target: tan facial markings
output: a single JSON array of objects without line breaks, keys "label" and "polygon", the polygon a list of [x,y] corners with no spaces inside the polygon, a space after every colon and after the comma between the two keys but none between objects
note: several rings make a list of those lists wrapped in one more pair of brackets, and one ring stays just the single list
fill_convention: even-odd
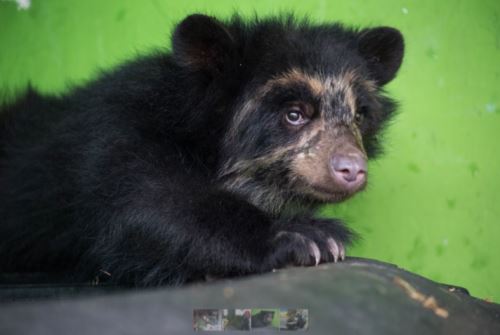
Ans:
[{"label": "tan facial markings", "polygon": [[305,84],[315,96],[322,96],[325,88],[324,83],[320,80],[297,69],[293,69],[285,73],[270,79],[266,83],[250,96],[245,98],[245,102],[233,119],[229,133],[230,137],[235,136],[238,131],[240,125],[251,112],[257,109],[265,95],[269,93],[273,88],[278,87],[288,86],[299,83]]},{"label": "tan facial markings", "polygon": [[307,86],[312,94],[322,100],[322,105],[327,106],[331,104],[333,100],[338,101],[340,97],[340,103],[344,109],[348,110],[351,115],[355,115],[357,107],[355,91],[355,87],[359,85],[363,87],[369,92],[375,92],[377,88],[375,82],[361,79],[356,70],[344,70],[341,74],[336,76],[330,75],[315,75],[308,74],[297,68],[292,69],[269,80],[255,92],[250,96],[246,97],[244,103],[234,118],[229,133],[230,137],[235,136],[238,131],[240,125],[252,111],[258,108],[263,98],[276,87],[284,87],[299,83]]},{"label": "tan facial markings", "polygon": [[[341,75],[333,77],[333,76],[326,78],[325,82],[327,89],[324,95],[324,104],[329,104],[333,100],[340,103],[343,107],[349,111],[351,115],[354,115],[356,111],[356,98],[354,92],[354,85],[356,84],[357,76],[356,72],[352,71],[344,71]],[[342,99],[337,99],[340,97]]]},{"label": "tan facial markings", "polygon": [[[343,71],[339,76],[313,76],[304,72],[296,68],[294,68],[289,71],[273,78],[268,81],[250,97],[245,101],[240,110],[233,119],[228,139],[236,136],[239,131],[239,126],[245,119],[248,115],[257,109],[264,96],[277,86],[287,86],[298,83],[306,84],[314,95],[322,98],[324,105],[331,105],[331,100],[335,97],[342,97],[342,105],[349,110],[353,116],[356,111],[356,99],[354,91],[355,85],[361,85],[371,92],[376,90],[376,84],[369,80],[360,80],[356,71],[352,70]],[[323,116],[315,124],[312,129],[308,130],[305,134],[298,142],[286,147],[282,147],[250,161],[242,161],[236,162],[230,167],[223,168],[223,175],[229,174],[235,170],[249,172],[270,163],[294,150],[301,157],[307,154],[302,149],[310,138],[315,136],[319,133],[327,131],[327,123]],[[352,130],[356,138],[358,145],[362,148],[361,134],[357,128]],[[314,155],[315,150],[308,145],[308,156]]]},{"label": "tan facial markings", "polygon": [[[246,98],[239,111],[233,119],[226,141],[236,140],[241,131],[241,127],[246,118],[258,109],[264,97],[276,87],[287,87],[298,83],[306,85],[310,91],[321,103],[319,117],[313,119],[302,129],[298,129],[299,138],[292,143],[275,148],[257,157],[248,159],[236,158],[228,161],[220,169],[219,177],[224,189],[246,195],[257,206],[269,212],[279,211],[286,201],[283,192],[284,185],[274,185],[274,178],[283,168],[276,165],[277,162],[288,167],[290,183],[287,187],[300,188],[302,192],[315,194],[312,187],[326,185],[331,183],[330,160],[334,151],[347,146],[357,147],[365,155],[360,131],[353,119],[357,106],[356,92],[357,88],[362,87],[368,92],[376,93],[377,87],[374,82],[364,80],[353,70],[345,71],[336,76],[310,75],[298,69],[293,69],[271,79]],[[267,186],[256,184],[254,179],[263,169],[267,169]]]},{"label": "tan facial markings", "polygon": [[292,159],[291,166],[291,176],[294,182],[301,181],[305,177],[307,178],[309,183],[315,184],[326,178],[326,174],[328,173],[328,164],[329,158],[327,157],[330,153],[330,148],[333,144],[326,132],[326,125],[324,120],[320,120],[314,128],[304,134],[300,140],[297,146],[303,149]]},{"label": "tan facial markings", "polygon": [[352,134],[354,137],[357,145],[361,150],[367,160],[367,155],[365,147],[364,147],[362,135],[358,127],[352,127],[351,130]]},{"label": "tan facial markings", "polygon": [[264,85],[264,89],[266,93],[276,86],[288,86],[299,83],[306,84],[309,88],[311,92],[316,96],[321,96],[324,91],[324,83],[318,78],[305,73],[298,69],[295,68],[281,75],[270,80]]},{"label": "tan facial markings", "polygon": [[[307,85],[314,96],[319,97],[323,97],[323,104],[330,104],[333,98],[338,97],[342,97],[341,103],[354,115],[356,108],[356,100],[354,88],[360,82],[358,73],[354,70],[347,70],[336,76],[313,76],[295,68],[282,75],[269,80],[264,86],[264,94],[270,91],[274,86],[285,86],[297,83],[302,83]],[[366,80],[362,85],[368,85],[371,90],[373,86]]]},{"label": "tan facial markings", "polygon": [[[248,197],[254,205],[269,213],[279,213],[285,204],[286,200],[283,191],[288,191],[281,185],[269,185],[261,187],[257,185],[247,186],[252,183],[255,173],[263,168],[268,169],[271,177],[274,163],[279,162],[293,161],[300,157],[307,159],[313,159],[313,163],[317,159],[316,155],[321,152],[323,147],[321,144],[325,128],[323,123],[318,123],[304,133],[298,141],[289,145],[275,149],[264,155],[251,159],[241,160],[225,165],[219,175],[219,177],[222,181],[222,186],[225,190],[242,194]],[[291,176],[293,179],[296,174],[293,170]],[[296,167],[290,166],[291,171]],[[311,164],[305,164],[307,167]]]}]

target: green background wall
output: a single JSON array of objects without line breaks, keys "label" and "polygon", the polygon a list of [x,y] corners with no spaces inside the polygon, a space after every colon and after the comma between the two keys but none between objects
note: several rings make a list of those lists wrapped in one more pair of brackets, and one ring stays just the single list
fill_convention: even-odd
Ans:
[{"label": "green background wall", "polygon": [[0,0],[0,91],[12,93],[24,88],[29,81],[43,92],[63,92],[68,84],[80,83],[92,78],[98,68],[108,68],[124,60],[156,47],[169,47],[169,31],[177,21],[188,13],[203,12],[225,17],[236,11],[245,14],[265,15],[285,10],[308,15],[315,20],[326,21],[338,20],[352,25],[389,25],[399,28],[406,38],[407,51],[402,69],[397,79],[388,86],[389,92],[402,102],[401,112],[387,133],[387,155],[370,165],[370,185],[366,192],[342,205],[325,209],[326,213],[345,218],[364,238],[349,251],[350,255],[370,257],[395,263],[405,268],[436,280],[468,287],[474,295],[500,302],[500,149],[500,1],[398,1],[270,0],[236,1],[173,1],[33,0],[29,10],[17,10],[15,2]]}]

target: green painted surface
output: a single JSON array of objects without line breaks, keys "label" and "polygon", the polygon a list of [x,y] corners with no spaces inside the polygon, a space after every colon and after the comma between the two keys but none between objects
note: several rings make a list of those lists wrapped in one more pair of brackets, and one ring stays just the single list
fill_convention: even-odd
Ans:
[{"label": "green painted surface", "polygon": [[156,47],[169,47],[169,33],[174,23],[188,13],[204,12],[225,17],[233,12],[264,15],[289,9],[317,20],[337,20],[356,25],[390,25],[399,28],[406,37],[407,51],[403,67],[397,79],[388,86],[388,91],[402,102],[401,113],[387,133],[387,155],[370,165],[370,184],[367,191],[348,202],[325,210],[345,219],[364,237],[349,253],[388,261],[436,280],[466,286],[476,296],[500,301],[500,149],[500,4],[499,0],[483,1],[347,1],[260,0],[250,1],[187,1],[183,2],[163,1],[33,0],[30,10],[18,11],[14,3],[2,0],[0,4],[0,91],[14,92],[24,87],[29,81],[44,92],[62,92],[68,84],[79,83],[94,76],[98,68],[107,68],[135,55]]}]

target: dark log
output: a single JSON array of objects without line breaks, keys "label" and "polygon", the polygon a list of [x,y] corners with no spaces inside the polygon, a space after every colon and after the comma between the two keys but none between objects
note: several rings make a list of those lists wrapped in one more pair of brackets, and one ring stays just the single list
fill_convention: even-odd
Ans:
[{"label": "dark log", "polygon": [[[45,283],[37,284],[26,282],[22,284],[6,284],[5,276],[0,287],[0,296],[4,302],[0,306],[0,334],[35,334],[39,335],[72,334],[191,334],[193,308],[309,308],[309,333],[314,334],[408,334],[468,334],[500,334],[500,305],[471,297],[465,289],[437,283],[389,264],[366,259],[350,258],[342,263],[322,265],[311,268],[291,268],[264,275],[196,284],[183,287],[133,290],[102,285]],[[53,298],[26,301],[38,297]]]}]

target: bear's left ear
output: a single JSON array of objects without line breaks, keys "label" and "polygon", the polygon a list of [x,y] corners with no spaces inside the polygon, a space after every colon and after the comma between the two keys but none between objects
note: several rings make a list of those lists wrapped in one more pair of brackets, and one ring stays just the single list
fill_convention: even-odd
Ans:
[{"label": "bear's left ear", "polygon": [[193,71],[201,71],[214,75],[223,71],[225,67],[229,62],[233,61],[236,54],[236,48],[232,37],[224,25],[214,18],[200,14],[194,14],[185,18],[176,28],[172,38],[174,60],[179,64]]},{"label": "bear's left ear", "polygon": [[402,62],[404,51],[404,42],[402,34],[396,29],[388,27],[378,27],[376,28],[368,29],[361,31],[358,40],[358,50],[368,63],[368,67],[372,75],[379,85],[384,85],[394,78]]}]

